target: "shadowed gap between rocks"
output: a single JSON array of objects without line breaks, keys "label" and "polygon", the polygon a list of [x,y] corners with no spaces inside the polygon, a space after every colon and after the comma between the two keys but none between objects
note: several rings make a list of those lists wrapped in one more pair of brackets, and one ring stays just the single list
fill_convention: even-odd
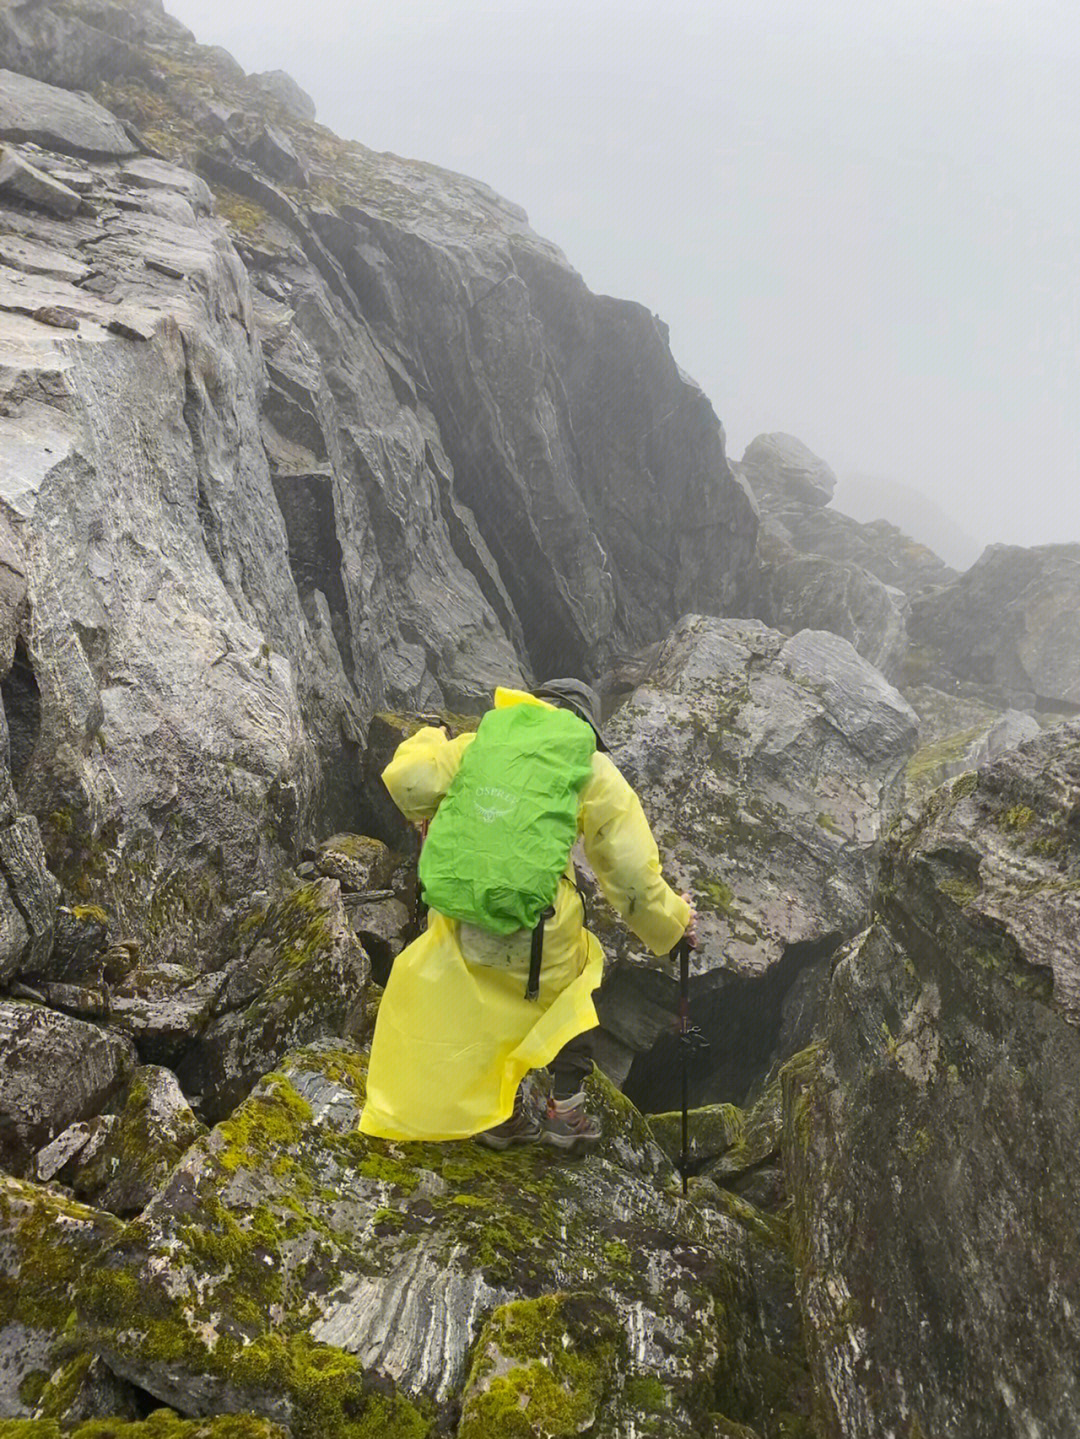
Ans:
[{"label": "shadowed gap between rocks", "polygon": [[39,687],[24,642],[20,639],[16,644],[13,662],[8,674],[0,681],[0,690],[9,733],[10,769],[16,788],[22,783],[34,753],[41,730],[41,703]]},{"label": "shadowed gap between rocks", "polygon": [[355,682],[352,634],[346,593],[342,577],[343,555],[337,532],[332,476],[327,473],[272,475],[273,488],[286,526],[289,562],[301,601],[306,609],[315,591],[320,591],[326,600],[332,630],[345,672],[351,682]]},{"label": "shadowed gap between rocks", "polygon": [[[722,987],[705,990],[691,982],[689,1006],[691,1023],[700,1029],[710,1048],[690,1054],[688,1075],[690,1107],[724,1103],[746,1107],[772,1068],[811,1040],[820,1017],[820,1003],[806,1002],[806,987],[818,988],[823,1001],[825,984],[813,985],[828,969],[830,959],[841,943],[841,936],[789,945],[780,961],[760,976],[732,975]],[[644,1113],[666,1112],[681,1107],[681,1046],[676,1033],[662,1035],[650,1049],[635,1056],[623,1088],[626,1095]],[[789,1014],[789,999],[795,999],[801,1012],[796,1017]]]}]

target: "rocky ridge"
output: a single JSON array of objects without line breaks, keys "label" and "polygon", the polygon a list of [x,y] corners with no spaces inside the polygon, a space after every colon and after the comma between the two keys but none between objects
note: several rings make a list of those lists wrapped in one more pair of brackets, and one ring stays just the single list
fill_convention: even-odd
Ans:
[{"label": "rocky ridge", "polygon": [[[623,1439],[907,1439],[974,1426],[993,1439],[1072,1431],[1080,1419],[1071,1361],[1069,1248],[1079,1209],[1067,1176],[1075,1124],[1077,730],[1039,730],[1070,707],[1074,656],[1053,617],[1071,604],[1071,549],[991,553],[963,578],[888,525],[861,525],[832,510],[829,468],[790,436],[762,436],[730,467],[710,404],[674,364],[663,325],[640,307],[593,295],[517,209],[476,182],[336,139],[287,75],[250,76],[146,0],[15,0],[0,9],[0,688],[9,759],[0,772],[0,1430],[11,1439],[103,1438],[98,1417],[115,1439]],[[414,836],[381,801],[382,759],[416,723],[474,724],[493,682],[524,682],[546,668],[612,675],[614,756],[642,794],[673,875],[693,888],[704,914],[690,1002],[712,1048],[693,1061],[689,1198],[678,1193],[681,1116],[640,1114],[678,1104],[675,986],[609,923],[600,1057],[627,1095],[597,1073],[589,1083],[606,1141],[588,1160],[365,1141],[355,1130],[380,983],[415,927]],[[995,640],[982,610],[1009,619]]]}]

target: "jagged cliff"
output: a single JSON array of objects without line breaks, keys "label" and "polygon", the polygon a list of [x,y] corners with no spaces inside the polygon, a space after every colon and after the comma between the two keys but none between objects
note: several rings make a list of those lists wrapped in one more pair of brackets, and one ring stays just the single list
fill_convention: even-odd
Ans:
[{"label": "jagged cliff", "polygon": [[[917,1439],[927,1435],[1062,1436],[1080,1425],[1074,1368],[1076,1065],[1080,730],[1048,727],[1080,704],[1075,547],[991,551],[964,577],[889,525],[860,525],[831,508],[832,472],[790,435],[761,435],[732,466],[711,404],[672,359],[663,323],[636,304],[595,296],[517,208],[477,182],[338,139],[287,75],[250,76],[147,0],[0,0],[0,1228],[0,1435],[131,1439]],[[677,1183],[679,1072],[675,984],[598,905],[592,912],[609,957],[592,1099],[606,1130],[598,1153],[560,1166],[535,1150],[499,1156],[472,1145],[387,1145],[355,1131],[380,986],[416,926],[415,837],[380,793],[380,765],[425,712],[473,725],[493,686],[553,671],[603,678],[614,757],[642,795],[672,875],[693,890],[702,915],[690,1000],[711,1047],[692,1057],[690,1196]]]}]

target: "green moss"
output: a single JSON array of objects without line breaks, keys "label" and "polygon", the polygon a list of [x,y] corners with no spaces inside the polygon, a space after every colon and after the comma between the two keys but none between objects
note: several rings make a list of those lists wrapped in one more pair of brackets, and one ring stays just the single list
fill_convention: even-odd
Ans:
[{"label": "green moss", "polygon": [[110,921],[108,913],[99,906],[91,904],[89,905],[75,905],[71,907],[71,912],[75,918],[81,922],[96,923],[108,927]]},{"label": "green moss", "polygon": [[232,229],[245,238],[256,239],[262,236],[271,218],[262,206],[247,196],[243,196],[219,183],[213,181],[210,186],[214,194],[216,211],[229,225]]},{"label": "green moss", "polygon": [[917,1164],[922,1160],[932,1147],[933,1141],[930,1132],[924,1128],[918,1128],[910,1144],[898,1146],[901,1152],[910,1162]]},{"label": "green moss", "polygon": [[[97,1257],[112,1235],[119,1233],[122,1225],[52,1192],[5,1177],[0,1188],[0,1226],[8,1235],[17,1259],[0,1278],[0,1312],[32,1329],[60,1334],[66,1327],[73,1308],[72,1289],[85,1266]],[[33,1283],[25,1282],[25,1276],[33,1276]]]},{"label": "green moss", "polygon": [[86,1352],[68,1361],[50,1377],[36,1400],[31,1403],[27,1401],[28,1407],[35,1407],[40,1417],[61,1419],[65,1417],[81,1391],[94,1357]]},{"label": "green moss", "polygon": [[669,1394],[664,1385],[652,1375],[635,1375],[627,1379],[624,1392],[627,1402],[635,1409],[642,1413],[651,1414],[660,1414],[666,1412],[670,1406]]},{"label": "green moss", "polygon": [[1000,828],[1007,832],[1016,833],[1026,831],[1036,818],[1034,810],[1025,805],[1018,804],[1009,807],[998,816],[997,822]]},{"label": "green moss", "polygon": [[260,1090],[234,1112],[232,1116],[217,1127],[215,1135],[222,1144],[217,1156],[223,1169],[231,1173],[241,1168],[255,1169],[281,1154],[281,1150],[289,1151],[298,1143],[305,1127],[312,1119],[311,1107],[282,1074],[272,1074],[266,1077]]},{"label": "green moss", "polygon": [[977,897],[980,891],[980,885],[972,880],[957,878],[936,879],[936,888],[947,896],[956,904],[961,907],[966,907]]},{"label": "green moss", "polygon": [[711,879],[706,879],[700,882],[699,893],[699,903],[701,898],[707,899],[707,903],[701,906],[725,914],[730,913],[733,905],[734,895],[730,887],[722,881]]},{"label": "green moss", "polygon": [[837,835],[840,833],[839,827],[835,818],[829,811],[823,811],[817,815],[817,822],[820,827],[830,834]]},{"label": "green moss", "polygon": [[969,770],[955,779],[950,790],[954,799],[963,799],[976,793],[979,787],[979,776],[977,770]]},{"label": "green moss", "polygon": [[974,742],[984,734],[987,727],[980,725],[947,736],[924,746],[917,751],[908,762],[906,774],[909,789],[916,793],[938,784],[947,768],[960,762],[968,752]]},{"label": "green moss", "polygon": [[[732,1104],[717,1104],[690,1110],[687,1117],[691,1153],[696,1156],[707,1157],[721,1154],[738,1144],[745,1132],[746,1118],[744,1111]],[[649,1128],[670,1159],[675,1160],[681,1151],[682,1137],[682,1111],[671,1111],[648,1117]]]},{"label": "green moss", "polygon": [[45,1371],[36,1370],[28,1373],[23,1377],[18,1386],[18,1397],[24,1407],[31,1410],[36,1409],[43,1393],[48,1384],[49,1376]]},{"label": "green moss", "polygon": [[576,1436],[588,1428],[612,1379],[616,1358],[625,1337],[612,1307],[594,1296],[558,1294],[507,1304],[496,1310],[484,1328],[467,1386],[459,1433],[460,1439],[531,1439],[539,1434],[551,1439]]},{"label": "green moss", "polygon": [[286,1439],[285,1430],[270,1421],[250,1415],[228,1415],[198,1420],[183,1419],[170,1410],[162,1409],[154,1412],[144,1421],[93,1420],[85,1422],[73,1430],[71,1439]]}]

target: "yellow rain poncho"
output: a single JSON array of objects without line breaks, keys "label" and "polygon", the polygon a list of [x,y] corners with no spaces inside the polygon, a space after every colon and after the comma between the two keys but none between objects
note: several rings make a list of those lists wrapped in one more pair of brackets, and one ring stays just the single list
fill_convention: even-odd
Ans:
[{"label": "yellow rain poncho", "polygon": [[[529,957],[528,934],[517,945],[470,931],[432,910],[426,931],[396,958],[380,1007],[373,1040],[361,1130],[368,1135],[400,1140],[448,1140],[469,1137],[509,1118],[517,1090],[527,1071],[546,1066],[572,1038],[598,1023],[592,996],[602,978],[603,952],[597,938],[584,928],[582,903],[569,867],[557,891],[554,916],[545,926],[539,1000],[533,1003],[523,997]],[[597,751],[580,797],[578,826],[588,860],[606,899],[644,944],[659,956],[674,947],[688,924],[690,906],[663,881],[657,847],[637,797],[607,755]],[[443,730],[429,726],[402,743],[381,778],[405,818],[416,823],[432,819],[474,734],[449,739]],[[546,703],[524,692],[497,689],[494,706]],[[502,945],[497,962],[487,950]]]}]

